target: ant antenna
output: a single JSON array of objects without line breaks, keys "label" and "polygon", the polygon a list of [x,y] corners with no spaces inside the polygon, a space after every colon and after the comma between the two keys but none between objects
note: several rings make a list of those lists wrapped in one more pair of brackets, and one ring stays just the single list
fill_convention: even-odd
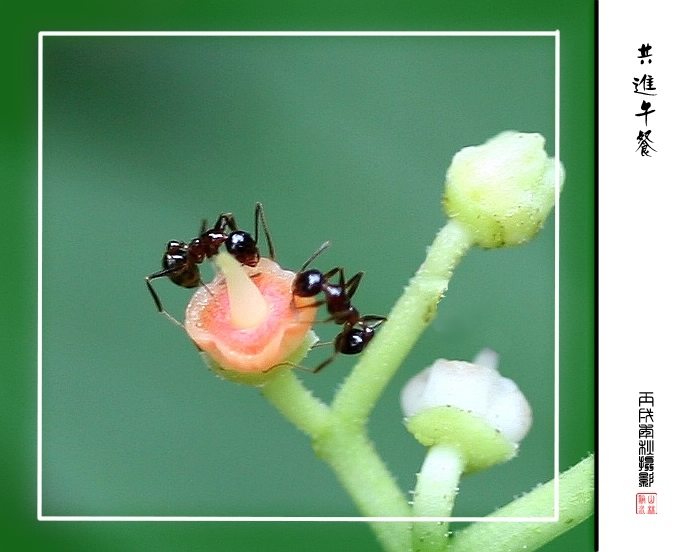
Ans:
[{"label": "ant antenna", "polygon": [[298,274],[302,272],[322,253],[331,246],[331,241],[326,241],[311,255],[299,269],[297,272]]},{"label": "ant antenna", "polygon": [[264,213],[263,207],[261,203],[257,201],[255,209],[255,240],[258,241],[259,218],[261,223],[265,236],[269,254],[269,258],[272,260],[275,260],[275,252],[271,237],[269,231],[267,222]]}]

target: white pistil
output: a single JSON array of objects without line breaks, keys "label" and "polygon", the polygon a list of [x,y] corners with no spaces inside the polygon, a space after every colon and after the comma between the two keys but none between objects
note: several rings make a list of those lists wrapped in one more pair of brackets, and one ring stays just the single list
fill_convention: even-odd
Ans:
[{"label": "white pistil", "polygon": [[221,251],[215,258],[215,263],[222,272],[226,282],[226,286],[229,302],[229,319],[233,326],[243,329],[248,329],[257,327],[267,318],[269,309],[267,302],[255,284],[237,260],[231,255],[225,251]]}]

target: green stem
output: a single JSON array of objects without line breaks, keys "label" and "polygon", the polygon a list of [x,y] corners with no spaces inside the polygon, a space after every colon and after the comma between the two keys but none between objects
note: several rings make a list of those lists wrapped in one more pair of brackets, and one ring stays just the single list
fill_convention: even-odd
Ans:
[{"label": "green stem", "polygon": [[[493,552],[531,551],[536,550],[588,518],[593,513],[594,497],[594,458],[593,454],[559,476],[559,522],[478,522],[458,532],[453,538],[450,552],[460,552],[478,550]],[[554,494],[554,484],[552,480],[533,491],[492,513],[487,517],[541,517],[548,516],[549,505],[553,504]]]},{"label": "green stem", "polygon": [[[364,517],[410,517],[412,513],[405,497],[367,437],[364,428],[351,429],[339,420],[324,403],[314,397],[304,386],[292,370],[285,370],[262,387],[262,394],[290,421],[301,430],[310,435],[317,456],[327,462],[332,468]],[[385,550],[393,552],[407,552],[410,548],[410,523],[399,523],[371,522],[371,526]]]},{"label": "green stem", "polygon": [[[412,517],[412,512],[403,493],[386,467],[362,428],[352,428],[335,419],[331,427],[321,434],[315,437],[313,445],[317,456],[327,462],[333,469],[340,481],[354,501],[361,514],[367,517]],[[406,552],[410,550],[410,524],[405,522],[370,522],[371,527],[385,550],[393,552]]]},{"label": "green stem", "polygon": [[[450,517],[458,490],[459,482],[464,469],[464,461],[460,451],[457,447],[443,444],[438,444],[429,448],[418,477],[413,500],[413,516],[418,517],[445,518]],[[445,550],[447,544],[449,525],[446,521],[414,522],[413,533],[413,547],[416,552],[432,552]]]},{"label": "green stem", "polygon": [[471,245],[468,234],[458,223],[450,220],[438,233],[428,251],[426,258],[389,314],[388,319],[343,384],[333,400],[333,411],[346,422],[364,426],[373,407],[394,374],[419,337],[435,316],[438,303],[446,290],[455,267]]},{"label": "green stem", "polygon": [[283,371],[263,385],[261,392],[284,416],[298,428],[308,434],[314,436],[322,432],[329,423],[330,411],[327,405],[315,397],[310,392],[297,377],[293,370],[284,369]]}]

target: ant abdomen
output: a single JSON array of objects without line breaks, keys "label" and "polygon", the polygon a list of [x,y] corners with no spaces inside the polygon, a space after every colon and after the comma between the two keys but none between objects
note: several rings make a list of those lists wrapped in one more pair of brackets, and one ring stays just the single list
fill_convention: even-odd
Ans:
[{"label": "ant abdomen", "polygon": [[183,271],[178,272],[174,275],[169,276],[170,280],[175,284],[181,287],[188,288],[194,288],[200,286],[201,282],[200,272],[197,266],[195,265]]},{"label": "ant abdomen", "polygon": [[338,335],[335,345],[336,349],[341,353],[347,355],[352,355],[361,353],[369,342],[373,334],[373,330],[368,334],[366,329],[350,327],[349,330]]},{"label": "ant abdomen", "polygon": [[175,284],[187,288],[196,287],[200,285],[200,273],[197,264],[190,264],[191,252],[188,247],[188,245],[183,242],[172,240],[167,245],[167,250],[162,259],[162,271],[154,274],[149,277],[150,279],[159,277],[165,275]]}]

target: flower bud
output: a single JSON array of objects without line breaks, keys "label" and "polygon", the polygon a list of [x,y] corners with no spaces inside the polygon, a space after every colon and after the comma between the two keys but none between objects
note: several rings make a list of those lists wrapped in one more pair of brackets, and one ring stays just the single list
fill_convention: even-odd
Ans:
[{"label": "flower bud", "polygon": [[478,471],[507,460],[515,456],[519,441],[529,432],[532,422],[532,411],[524,396],[513,381],[500,375],[496,368],[496,354],[486,349],[476,360],[478,364],[460,361],[439,360],[409,381],[401,393],[401,404],[406,420],[406,428],[425,446],[444,444],[457,446],[465,460],[467,473]]},{"label": "flower bud", "polygon": [[[459,222],[471,235],[471,241],[480,247],[491,248],[522,244],[530,240],[538,233],[555,202],[556,160],[548,157],[544,149],[545,139],[541,134],[505,131],[481,145],[464,148],[455,155],[447,172],[443,206],[447,216]],[[561,189],[564,182],[564,170],[560,163],[558,185]]]}]

